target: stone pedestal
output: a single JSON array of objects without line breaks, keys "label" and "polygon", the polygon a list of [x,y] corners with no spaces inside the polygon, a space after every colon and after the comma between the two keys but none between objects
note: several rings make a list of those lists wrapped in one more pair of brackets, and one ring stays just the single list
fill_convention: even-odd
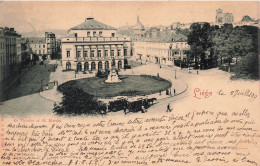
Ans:
[{"label": "stone pedestal", "polygon": [[117,83],[122,81],[118,78],[118,74],[117,74],[115,69],[111,69],[111,71],[109,73],[107,80],[104,82],[109,83]]}]

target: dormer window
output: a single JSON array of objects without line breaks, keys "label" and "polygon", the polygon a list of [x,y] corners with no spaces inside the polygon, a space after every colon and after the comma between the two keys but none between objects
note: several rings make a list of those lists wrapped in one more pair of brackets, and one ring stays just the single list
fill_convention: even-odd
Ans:
[{"label": "dormer window", "polygon": [[88,38],[90,36],[90,32],[88,30],[87,34]]},{"label": "dormer window", "polygon": [[96,31],[93,31],[93,36],[96,36]]},{"label": "dormer window", "polygon": [[102,31],[99,31],[99,36],[102,36]]}]

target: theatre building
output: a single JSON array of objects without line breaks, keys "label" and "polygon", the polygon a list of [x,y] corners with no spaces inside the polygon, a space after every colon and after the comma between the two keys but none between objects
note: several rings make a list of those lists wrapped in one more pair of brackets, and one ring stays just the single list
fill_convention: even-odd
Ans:
[{"label": "theatre building", "polygon": [[131,50],[130,43],[130,38],[117,37],[116,32],[116,28],[109,26],[97,21],[93,18],[86,18],[84,22],[72,28],[68,32],[68,37],[62,38],[62,60],[63,70],[75,70],[79,72],[82,71],[95,71],[99,70],[103,71],[111,68],[112,64],[118,69],[124,68],[124,64],[127,63],[127,59],[130,55]]}]

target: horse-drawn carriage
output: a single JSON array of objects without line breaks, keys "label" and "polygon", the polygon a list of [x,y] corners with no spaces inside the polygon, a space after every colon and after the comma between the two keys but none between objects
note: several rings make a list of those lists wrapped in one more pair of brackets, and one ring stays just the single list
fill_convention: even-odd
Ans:
[{"label": "horse-drawn carriage", "polygon": [[119,98],[119,99],[112,101],[111,100],[108,104],[108,111],[116,112],[117,111],[125,109],[123,108],[126,107],[127,103],[127,99],[125,98]]},{"label": "horse-drawn carriage", "polygon": [[154,100],[156,100],[156,98],[139,98],[136,100],[132,100],[134,101],[128,100],[127,104],[127,108],[129,111],[130,112],[135,112],[142,111],[144,113],[146,109],[147,109],[152,105],[153,105]]},{"label": "horse-drawn carriage", "polygon": [[107,108],[106,112],[114,112],[124,110],[125,113],[130,112],[136,112],[140,111],[145,112],[145,109],[147,109],[152,105],[153,105],[156,98],[145,98],[147,97],[139,98],[133,98],[121,97],[116,100],[108,102],[107,104]]}]

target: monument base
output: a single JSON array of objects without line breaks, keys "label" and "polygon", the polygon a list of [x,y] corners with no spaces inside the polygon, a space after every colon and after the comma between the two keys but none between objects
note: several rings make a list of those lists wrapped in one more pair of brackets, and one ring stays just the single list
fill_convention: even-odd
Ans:
[{"label": "monument base", "polygon": [[104,82],[109,83],[118,83],[122,81],[118,78],[118,74],[117,74],[115,69],[111,69],[111,71],[109,73],[107,80]]}]

